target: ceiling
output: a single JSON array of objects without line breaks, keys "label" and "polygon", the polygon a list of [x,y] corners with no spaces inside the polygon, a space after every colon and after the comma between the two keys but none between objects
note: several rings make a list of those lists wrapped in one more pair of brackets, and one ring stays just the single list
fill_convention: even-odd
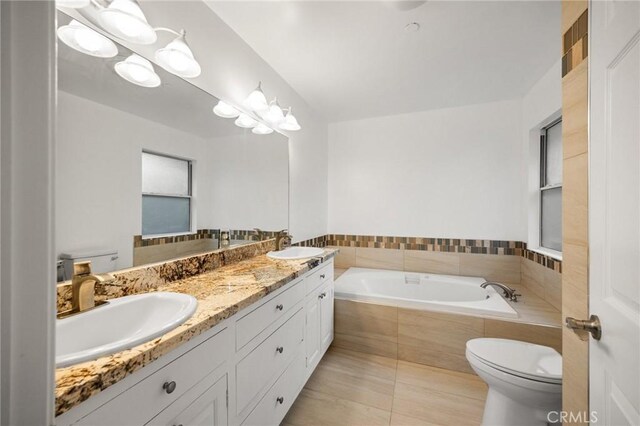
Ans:
[{"label": "ceiling", "polygon": [[[266,61],[314,108],[331,122],[495,101],[520,97],[560,58],[560,1],[428,1],[411,10],[393,6],[391,2],[345,1],[209,1],[208,5]],[[404,27],[411,22],[420,23],[420,31],[407,32]]]}]

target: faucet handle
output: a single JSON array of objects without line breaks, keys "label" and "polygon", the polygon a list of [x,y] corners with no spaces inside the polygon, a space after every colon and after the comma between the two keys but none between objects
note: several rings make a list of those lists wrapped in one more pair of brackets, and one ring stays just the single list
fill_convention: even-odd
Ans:
[{"label": "faucet handle", "polygon": [[82,262],[78,262],[74,263],[73,268],[73,276],[77,276],[90,275],[91,273],[91,261],[84,261]]}]

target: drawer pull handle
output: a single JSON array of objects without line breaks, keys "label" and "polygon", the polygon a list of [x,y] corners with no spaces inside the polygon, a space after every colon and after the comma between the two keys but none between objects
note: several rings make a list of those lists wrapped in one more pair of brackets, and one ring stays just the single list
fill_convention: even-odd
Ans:
[{"label": "drawer pull handle", "polygon": [[326,292],[321,293],[318,297],[321,299],[325,299],[323,298],[326,297]]},{"label": "drawer pull handle", "polygon": [[280,346],[276,348],[276,351],[281,354],[283,353],[284,348],[281,346]]},{"label": "drawer pull handle", "polygon": [[283,304],[278,304],[277,306],[276,304],[276,309],[280,311],[284,310],[283,309]]},{"label": "drawer pull handle", "polygon": [[326,278],[325,277],[325,274],[321,274],[320,277],[322,279]]},{"label": "drawer pull handle", "polygon": [[281,395],[280,397],[276,397],[278,398],[276,399],[279,404],[283,404],[284,403],[284,399]]},{"label": "drawer pull handle", "polygon": [[163,384],[163,388],[167,394],[170,394],[174,392],[176,388],[176,382],[174,381],[169,381],[171,382],[166,382]]}]

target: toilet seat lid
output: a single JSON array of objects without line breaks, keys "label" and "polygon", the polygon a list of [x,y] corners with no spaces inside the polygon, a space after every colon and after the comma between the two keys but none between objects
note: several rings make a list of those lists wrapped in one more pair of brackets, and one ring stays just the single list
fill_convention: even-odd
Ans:
[{"label": "toilet seat lid", "polygon": [[557,351],[550,347],[514,340],[494,338],[479,338],[469,340],[466,346],[468,351],[487,364],[501,371],[529,379],[549,383],[562,383],[562,357]]}]

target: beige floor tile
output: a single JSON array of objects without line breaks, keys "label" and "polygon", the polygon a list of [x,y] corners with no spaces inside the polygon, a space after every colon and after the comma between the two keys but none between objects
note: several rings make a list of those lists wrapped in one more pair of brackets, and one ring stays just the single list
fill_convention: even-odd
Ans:
[{"label": "beige floor tile", "polygon": [[407,384],[424,388],[480,400],[485,401],[487,393],[487,385],[477,375],[464,373],[402,361],[398,361],[398,365],[396,381]]},{"label": "beige floor tile", "polygon": [[394,270],[403,270],[404,264],[404,250],[376,248],[362,248],[358,247],[356,250],[356,267]]},{"label": "beige floor tile", "polygon": [[400,414],[396,412],[391,412],[391,419],[390,426],[441,426],[434,423],[428,422],[422,419],[417,418]]},{"label": "beige floor tile", "polygon": [[458,254],[454,253],[439,252],[415,250],[404,250],[404,270],[407,271],[455,275],[459,274],[459,258]]},{"label": "beige floor tile", "polygon": [[304,388],[282,423],[294,426],[310,425],[329,426],[333,425],[340,426],[348,425],[353,426],[364,426],[389,425],[391,413],[387,411],[351,401],[331,395]]},{"label": "beige floor tile", "polygon": [[306,384],[306,389],[325,393],[339,398],[390,411],[392,406],[395,381],[396,362],[387,358],[367,354],[347,353],[340,351],[329,351]]},{"label": "beige floor tile", "polygon": [[397,382],[396,387],[392,412],[420,419],[430,423],[442,425],[480,425],[485,401],[437,391],[418,386]]},{"label": "beige floor tile", "polygon": [[414,346],[406,344],[398,344],[398,360],[408,361],[409,362],[467,373],[474,373],[464,354],[456,354],[440,351],[427,346]]},{"label": "beige floor tile", "polygon": [[395,359],[398,357],[398,346],[396,342],[356,336],[348,334],[343,334],[335,332],[334,337],[333,346],[347,350],[355,351],[387,357]]},{"label": "beige floor tile", "polygon": [[345,300],[335,300],[334,304],[335,314],[335,332],[337,333],[390,342],[397,342],[397,308],[393,307]]}]

